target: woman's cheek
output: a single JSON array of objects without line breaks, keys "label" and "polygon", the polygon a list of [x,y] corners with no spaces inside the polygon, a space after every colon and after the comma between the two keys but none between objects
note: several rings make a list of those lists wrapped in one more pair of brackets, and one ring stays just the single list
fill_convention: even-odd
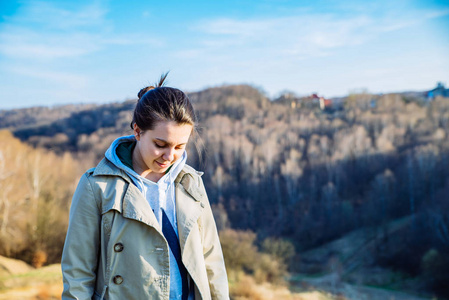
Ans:
[{"label": "woman's cheek", "polygon": [[177,156],[178,158],[182,156],[185,151],[185,149],[182,149],[177,152]]},{"label": "woman's cheek", "polygon": [[162,155],[163,151],[158,150],[154,150],[153,152],[152,150],[152,156],[156,157],[160,157]]}]

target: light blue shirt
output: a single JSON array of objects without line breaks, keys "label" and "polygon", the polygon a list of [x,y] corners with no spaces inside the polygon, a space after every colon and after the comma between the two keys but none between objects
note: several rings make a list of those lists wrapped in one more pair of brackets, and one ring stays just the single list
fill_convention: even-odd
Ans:
[{"label": "light blue shirt", "polygon": [[[119,144],[125,142],[131,142],[135,141],[135,137],[132,135],[118,138],[114,141],[106,152],[105,157],[120,169],[125,171],[142,193],[149,203],[154,213],[159,224],[162,229],[162,209],[165,211],[178,237],[178,229],[176,215],[176,207],[174,181],[184,166],[188,155],[185,151],[179,160],[175,162],[167,173],[156,183],[141,176],[123,163],[117,155],[116,150]],[[182,278],[175,258],[171,250],[170,252],[170,299],[182,299]]]}]

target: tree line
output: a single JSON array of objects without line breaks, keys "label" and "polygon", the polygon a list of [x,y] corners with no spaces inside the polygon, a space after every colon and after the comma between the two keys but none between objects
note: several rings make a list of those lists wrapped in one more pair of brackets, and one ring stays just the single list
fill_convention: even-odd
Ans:
[{"label": "tree line", "polygon": [[[433,274],[428,284],[433,289],[443,290],[448,278],[443,269],[449,266],[449,221],[448,199],[449,191],[449,145],[447,137],[449,130],[449,99],[439,98],[429,103],[399,94],[373,95],[367,93],[353,94],[344,99],[344,106],[341,110],[325,111],[297,96],[270,101],[262,92],[250,86],[237,85],[212,88],[190,94],[200,121],[200,134],[196,138],[198,143],[204,145],[200,156],[191,144],[188,149],[190,164],[205,171],[204,179],[219,227],[255,231],[260,241],[272,237],[282,238],[292,243],[297,252],[302,252],[332,240],[358,228],[367,227],[386,233],[377,242],[379,246],[374,258],[377,264],[396,268],[413,275]],[[75,111],[68,116],[42,124],[22,128],[9,124],[5,117],[1,126],[12,128],[15,136],[35,146],[50,149],[60,154],[70,151],[76,160],[92,166],[101,159],[110,142],[119,135],[130,134],[129,124],[135,100]],[[402,218],[409,220],[403,228],[393,236],[385,228],[393,221]]]}]

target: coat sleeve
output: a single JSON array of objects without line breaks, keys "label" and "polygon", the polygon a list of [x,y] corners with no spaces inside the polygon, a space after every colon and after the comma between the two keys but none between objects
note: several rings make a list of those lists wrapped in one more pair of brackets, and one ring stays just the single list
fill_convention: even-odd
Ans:
[{"label": "coat sleeve", "polygon": [[100,233],[101,211],[99,203],[95,199],[92,187],[87,173],[82,176],[72,199],[70,211],[69,224],[63,251],[61,265],[63,277],[63,290],[62,299],[91,299],[94,293],[100,242]]},{"label": "coat sleeve", "polygon": [[[205,207],[202,218],[203,248],[204,257],[211,295],[212,299],[229,299],[229,291],[227,275],[223,255],[221,246],[213,214],[207,196],[205,201],[203,202]],[[202,191],[206,196],[206,192],[202,181],[200,178],[200,186]]]}]

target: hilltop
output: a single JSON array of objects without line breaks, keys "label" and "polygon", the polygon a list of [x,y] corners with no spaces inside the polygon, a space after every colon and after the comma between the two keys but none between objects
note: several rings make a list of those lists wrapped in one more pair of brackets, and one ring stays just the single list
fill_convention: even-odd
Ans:
[{"label": "hilltop", "polygon": [[[375,95],[366,93],[352,94],[342,100],[340,109],[323,109],[315,98],[285,98],[271,101],[258,90],[247,85],[217,87],[190,94],[196,108],[202,129],[200,135],[205,146],[202,161],[191,144],[188,149],[190,165],[205,171],[204,179],[219,229],[248,230],[257,233],[255,242],[258,248],[287,262],[288,272],[313,275],[313,271],[329,273],[325,266],[333,259],[342,271],[341,281],[349,283],[356,278],[371,284],[373,280],[365,270],[381,270],[387,274],[400,274],[401,279],[392,287],[408,289],[408,282],[419,280],[418,290],[436,295],[449,296],[447,268],[449,264],[449,210],[447,198],[449,194],[449,98],[437,97],[431,101],[424,101],[411,93]],[[78,164],[91,167],[102,158],[105,150],[116,136],[132,133],[129,127],[135,100],[76,109],[71,113],[62,114],[61,118],[33,116],[33,109],[3,112],[2,125],[13,132],[14,136],[31,146],[62,156],[68,153],[77,159]],[[339,240],[347,238],[347,245],[357,245],[360,240],[350,236],[361,236],[366,240],[360,256],[355,254],[348,258]],[[295,254],[286,258],[281,250],[262,244],[268,238],[276,245],[292,245]],[[319,248],[324,246],[323,255],[314,254]],[[391,230],[392,224],[401,224],[398,230]],[[28,120],[22,125],[16,121],[21,118]],[[247,273],[256,273],[250,268]]]}]

